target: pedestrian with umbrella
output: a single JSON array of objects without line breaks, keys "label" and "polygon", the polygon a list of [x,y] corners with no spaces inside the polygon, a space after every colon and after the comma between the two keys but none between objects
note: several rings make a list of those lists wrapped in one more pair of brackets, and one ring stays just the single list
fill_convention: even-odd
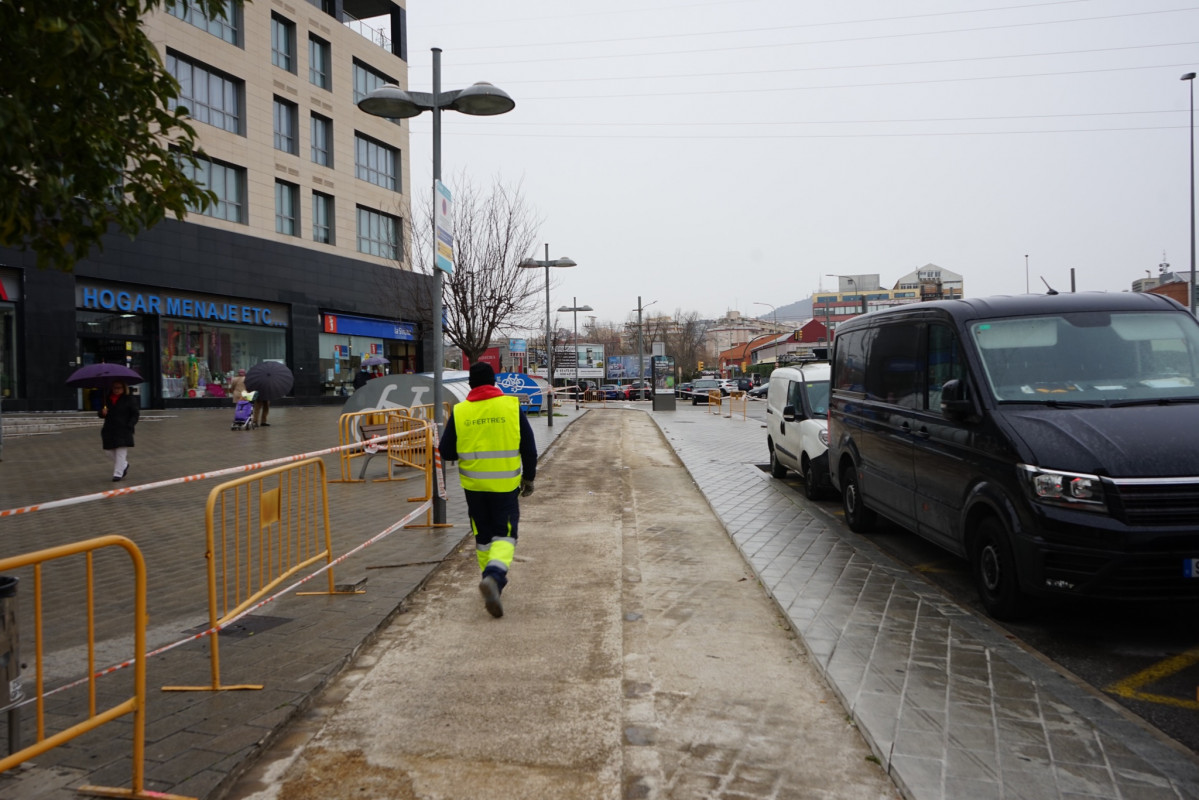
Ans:
[{"label": "pedestrian with umbrella", "polygon": [[267,420],[271,401],[284,396],[291,390],[294,382],[293,374],[285,364],[273,361],[263,361],[251,367],[245,375],[245,385],[248,390],[258,392],[254,404],[253,420],[257,426],[269,427]]},{"label": "pedestrian with umbrella", "polygon": [[101,430],[102,447],[113,461],[113,482],[121,481],[129,473],[128,449],[134,447],[134,429],[140,417],[140,407],[138,402],[128,391],[129,381],[141,382],[142,378],[136,371],[118,364],[95,364],[79,368],[67,381],[68,385],[83,388],[96,388],[101,390],[103,401],[97,415],[104,420]]}]

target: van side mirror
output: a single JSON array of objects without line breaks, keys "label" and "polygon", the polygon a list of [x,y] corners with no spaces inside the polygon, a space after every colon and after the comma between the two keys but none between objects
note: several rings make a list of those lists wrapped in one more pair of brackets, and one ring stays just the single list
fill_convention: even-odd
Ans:
[{"label": "van side mirror", "polygon": [[957,418],[967,416],[974,412],[973,404],[967,395],[967,385],[959,379],[952,379],[947,381],[942,385],[940,409],[944,416]]},{"label": "van side mirror", "polygon": [[796,421],[797,415],[795,407],[791,405],[788,405],[783,408],[782,413],[783,419],[788,422]]}]

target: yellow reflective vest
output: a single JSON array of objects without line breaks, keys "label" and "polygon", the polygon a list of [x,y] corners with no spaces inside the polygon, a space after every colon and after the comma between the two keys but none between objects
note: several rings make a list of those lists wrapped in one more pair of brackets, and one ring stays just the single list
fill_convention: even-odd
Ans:
[{"label": "yellow reflective vest", "polygon": [[522,468],[520,454],[520,411],[518,398],[514,396],[500,396],[478,401],[462,401],[454,406],[451,421],[455,425],[461,487],[468,490],[488,492],[510,492],[520,487]]}]

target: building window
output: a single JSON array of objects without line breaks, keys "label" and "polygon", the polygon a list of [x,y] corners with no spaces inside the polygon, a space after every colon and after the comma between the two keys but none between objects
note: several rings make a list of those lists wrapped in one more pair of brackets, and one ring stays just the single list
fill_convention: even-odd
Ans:
[{"label": "building window", "polygon": [[197,3],[184,0],[167,0],[167,12],[172,15],[219,38],[234,45],[241,46],[242,12],[241,3],[230,0],[225,0],[223,17],[211,19],[206,16],[203,10]]},{"label": "building window", "polygon": [[197,207],[190,210],[207,216],[246,224],[245,204],[246,190],[246,170],[242,168],[198,157],[194,166],[186,160],[182,160],[181,167],[187,177],[217,194],[217,201],[206,210],[201,210]]},{"label": "building window", "polygon": [[396,84],[395,80],[355,60],[353,67],[354,103],[356,104],[371,91],[378,88],[387,83]]},{"label": "building window", "polygon": [[357,229],[358,251],[367,254],[394,260],[398,260],[401,249],[399,218],[359,206],[357,212]]},{"label": "building window", "polygon": [[166,59],[167,70],[180,84],[179,98],[171,101],[169,107],[173,110],[179,106],[185,106],[193,119],[236,134],[244,134],[242,119],[244,84],[205,66],[168,51]]},{"label": "building window", "polygon": [[272,64],[294,74],[296,73],[296,29],[294,23],[273,13],[271,19],[272,53]]},{"label": "building window", "polygon": [[298,107],[293,103],[274,97],[274,148],[292,154],[298,154],[298,138],[297,133],[298,121]]},{"label": "building window", "polygon": [[361,179],[393,191],[397,191],[399,162],[397,150],[356,133],[355,142],[355,154],[356,176]]},{"label": "building window", "polygon": [[275,204],[276,232],[296,237],[300,235],[300,228],[298,220],[299,202],[299,186],[284,181],[276,180],[275,185]]},{"label": "building window", "polygon": [[309,79],[312,84],[326,90],[332,90],[331,63],[331,49],[329,43],[315,36],[309,35]]},{"label": "building window", "polygon": [[332,120],[314,113],[311,116],[310,136],[311,142],[311,159],[313,163],[329,167],[333,167],[332,154]]},{"label": "building window", "polygon": [[325,194],[313,191],[312,199],[313,218],[312,222],[313,232],[313,240],[319,243],[334,244],[333,227],[334,214],[333,209],[333,197]]}]

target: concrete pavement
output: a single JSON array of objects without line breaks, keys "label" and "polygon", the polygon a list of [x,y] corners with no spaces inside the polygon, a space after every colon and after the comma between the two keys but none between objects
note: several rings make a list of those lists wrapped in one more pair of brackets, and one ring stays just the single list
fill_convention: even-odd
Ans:
[{"label": "concrete pavement", "polygon": [[[757,421],[716,417],[701,406],[651,414],[757,577],[790,623],[893,781],[912,800],[951,798],[1199,798],[1199,759],[1109,701],[1023,649],[876,550],[866,538],[849,533],[757,467],[765,458],[765,434]],[[460,493],[450,488],[450,530],[400,531],[343,570],[338,581],[369,573],[368,594],[346,598],[283,598],[239,637],[222,636],[222,664],[229,681],[267,682],[264,692],[160,693],[150,697],[146,781],[152,789],[207,798],[220,796],[235,775],[368,644],[467,534]],[[4,555],[108,532],[125,532],[145,550],[151,576],[151,642],[163,643],[203,621],[202,499],[211,486],[191,485],[0,521]],[[166,477],[330,446],[338,410],[326,408],[273,408],[271,428],[245,434],[230,432],[221,411],[164,412],[140,425],[129,478]],[[8,426],[0,467],[0,507],[110,488],[95,427],[38,436],[14,436]],[[66,787],[85,782],[128,787],[128,745],[119,722],[41,757],[36,768],[0,775],[0,797],[66,798]],[[393,521],[407,491],[399,484],[332,484],[336,552],[343,552]],[[206,680],[206,649],[200,644],[182,647],[150,662],[150,685]],[[72,647],[65,632],[78,607],[50,605],[46,638],[59,678],[81,674],[67,663]],[[570,407],[550,431],[543,420],[532,420],[542,448],[576,416]],[[124,578],[101,573],[102,592],[121,593]],[[79,706],[77,698],[60,701],[63,715]]]}]

